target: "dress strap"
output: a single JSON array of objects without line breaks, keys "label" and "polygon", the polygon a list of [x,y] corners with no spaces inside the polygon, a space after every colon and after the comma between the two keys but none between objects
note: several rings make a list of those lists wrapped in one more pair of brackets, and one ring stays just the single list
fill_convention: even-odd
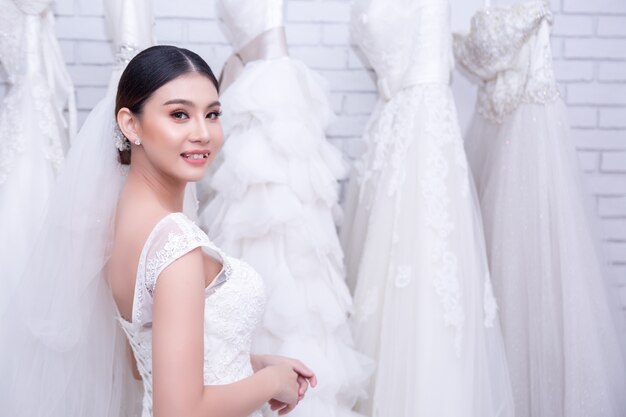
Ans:
[{"label": "dress strap", "polygon": [[171,213],[160,221],[151,232],[143,248],[138,265],[133,306],[133,322],[144,325],[152,321],[152,300],[157,280],[162,271],[179,258],[199,247],[208,247],[215,250],[207,235],[194,223],[181,213]]}]

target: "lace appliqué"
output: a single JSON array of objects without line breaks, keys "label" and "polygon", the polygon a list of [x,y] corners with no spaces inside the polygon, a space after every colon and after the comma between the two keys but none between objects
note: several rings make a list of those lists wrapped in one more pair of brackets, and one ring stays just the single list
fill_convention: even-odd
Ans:
[{"label": "lace appliqu\u00e9", "polygon": [[362,302],[355,302],[355,311],[353,317],[356,323],[363,323],[367,321],[378,309],[379,304],[380,300],[380,289],[376,286],[364,289],[365,293],[363,295]]},{"label": "lace appliqu\u00e9", "polygon": [[[383,172],[389,177],[387,192],[388,196],[393,196],[399,189],[404,181],[406,173],[406,159],[408,148],[414,139],[415,133],[413,128],[416,115],[407,109],[417,109],[422,95],[414,87],[401,92],[386,104],[382,110],[379,117],[364,134],[364,138],[367,148],[363,156],[355,165],[358,180],[360,187],[376,187]],[[361,200],[366,196],[363,192],[360,196]]]},{"label": "lace appliqu\u00e9", "polygon": [[395,282],[396,288],[403,288],[409,285],[411,281],[411,277],[412,271],[411,267],[408,265],[398,265],[396,271]]},{"label": "lace appliqu\u00e9", "polygon": [[456,353],[460,355],[465,317],[461,301],[462,294],[458,274],[458,260],[456,254],[449,248],[448,239],[455,227],[449,216],[450,190],[447,179],[450,169],[446,156],[446,148],[451,146],[456,162],[461,165],[461,188],[466,191],[469,187],[466,158],[460,158],[463,144],[451,99],[448,94],[435,86],[426,89],[426,101],[425,114],[427,118],[425,129],[426,134],[424,139],[427,146],[426,175],[419,183],[425,200],[426,220],[435,237],[431,243],[430,257],[436,269],[433,284],[436,292],[440,298],[444,312],[444,323],[455,328],[455,337],[454,342]]},{"label": "lace appliqu\u00e9", "polygon": [[[205,325],[212,330],[205,335],[204,384],[221,384],[233,382],[252,374],[249,353],[252,342],[252,337],[262,317],[266,301],[263,282],[256,272],[246,262],[228,258],[225,263],[232,264],[232,269],[237,272],[236,283],[231,280],[207,299],[205,307]],[[215,342],[215,335],[219,335],[219,342]]]},{"label": "lace appliqu\u00e9", "polygon": [[145,278],[144,285],[150,295],[153,295],[157,276],[161,273],[165,266],[169,265],[172,261],[180,257],[194,248],[208,245],[209,241],[205,234],[199,228],[195,227],[184,233],[176,233],[172,232],[168,234],[167,242],[163,248],[156,252],[156,254],[147,260],[145,271]]},{"label": "lace appliqu\u00e9", "polygon": [[[54,115],[52,108],[52,97],[45,81],[38,75],[24,79],[19,79],[17,85],[11,87],[4,99],[0,116],[0,138],[4,138],[4,142],[0,148],[0,184],[4,183],[14,168],[20,154],[27,150],[27,140],[37,141],[31,145],[34,147],[43,147],[45,158],[50,162],[55,174],[59,173],[63,162],[64,156],[60,129]],[[38,115],[37,121],[40,137],[27,138],[24,133],[25,126],[18,122],[22,119],[16,113],[22,108],[24,100],[32,100]],[[41,143],[41,138],[45,138],[45,142]]]},{"label": "lace appliqu\u00e9", "polygon": [[25,140],[23,131],[15,123],[19,119],[17,114],[18,104],[21,101],[18,92],[9,91],[3,102],[3,108],[0,114],[0,138],[4,140],[0,148],[0,184],[3,184],[7,179],[15,164],[18,155],[25,151]]}]

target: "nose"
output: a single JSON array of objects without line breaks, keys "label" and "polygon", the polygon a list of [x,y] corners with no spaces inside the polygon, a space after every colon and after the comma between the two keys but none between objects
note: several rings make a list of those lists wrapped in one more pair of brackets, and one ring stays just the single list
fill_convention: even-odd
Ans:
[{"label": "nose", "polygon": [[193,131],[191,137],[191,141],[195,143],[205,144],[209,142],[211,138],[210,137],[210,130],[207,124],[207,120],[203,118],[199,118],[194,124]]}]

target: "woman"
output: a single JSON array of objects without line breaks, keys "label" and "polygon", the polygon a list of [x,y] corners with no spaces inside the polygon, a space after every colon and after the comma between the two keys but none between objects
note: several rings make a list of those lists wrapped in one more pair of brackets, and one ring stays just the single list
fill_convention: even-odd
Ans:
[{"label": "woman", "polygon": [[[3,318],[0,336],[12,341],[3,346],[1,370],[7,376],[0,387],[0,415],[115,416],[132,412],[132,398],[128,398],[127,364],[117,326],[113,326],[115,311],[131,343],[144,386],[143,416],[252,416],[266,401],[282,415],[292,410],[303,397],[309,383],[316,385],[315,375],[298,361],[274,356],[249,356],[250,338],[264,306],[263,288],[259,276],[245,263],[227,257],[181,212],[186,183],[200,179],[222,145],[217,82],[208,65],[195,53],[172,46],[158,46],[146,49],[130,61],[120,79],[115,106],[119,131],[116,142],[111,130],[95,138],[86,138],[70,157],[42,233],[10,315]],[[85,130],[107,105],[96,108],[85,124]],[[109,151],[118,145],[120,166],[114,153]]]}]

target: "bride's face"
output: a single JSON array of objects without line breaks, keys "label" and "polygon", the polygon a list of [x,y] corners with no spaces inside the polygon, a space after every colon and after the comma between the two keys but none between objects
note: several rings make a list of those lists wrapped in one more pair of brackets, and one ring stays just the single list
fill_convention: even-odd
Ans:
[{"label": "bride's face", "polygon": [[157,89],[145,103],[136,130],[141,142],[141,150],[133,145],[133,152],[143,153],[143,159],[159,171],[171,177],[184,181],[197,181],[201,179],[223,144],[223,134],[220,122],[220,105],[216,89],[211,81],[205,76],[192,71],[175,79]]}]

